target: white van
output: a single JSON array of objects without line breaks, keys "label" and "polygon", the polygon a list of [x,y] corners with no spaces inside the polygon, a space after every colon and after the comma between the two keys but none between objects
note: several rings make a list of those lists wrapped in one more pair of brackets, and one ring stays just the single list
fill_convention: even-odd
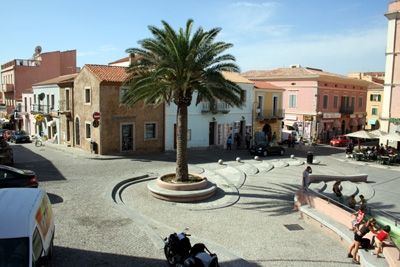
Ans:
[{"label": "white van", "polygon": [[53,214],[50,202],[46,192],[42,189],[38,188],[6,188],[0,190],[0,266],[45,266],[49,264],[52,254],[55,229]]},{"label": "white van", "polygon": [[294,141],[297,142],[298,142],[300,138],[298,134],[295,130],[282,130],[281,135],[281,143],[286,144],[287,144],[288,136],[291,135]]}]

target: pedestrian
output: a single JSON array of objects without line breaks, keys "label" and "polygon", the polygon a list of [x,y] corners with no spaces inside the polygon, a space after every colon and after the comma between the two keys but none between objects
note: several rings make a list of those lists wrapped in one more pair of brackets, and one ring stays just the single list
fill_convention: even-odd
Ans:
[{"label": "pedestrian", "polygon": [[336,181],[333,186],[333,191],[338,198],[341,198],[343,196],[341,191],[342,191],[341,181]]},{"label": "pedestrian", "polygon": [[246,144],[246,148],[249,149],[250,149],[250,145],[251,139],[252,138],[250,134],[250,133],[247,132],[245,138]]},{"label": "pedestrian", "polygon": [[276,137],[276,132],[273,132],[272,138],[271,139],[273,144],[275,144],[277,136]]},{"label": "pedestrian", "polygon": [[359,196],[360,200],[359,202],[360,206],[360,209],[363,208],[363,210],[366,210],[367,206],[367,201],[366,201],[364,196],[362,195]]},{"label": "pedestrian", "polygon": [[309,166],[307,166],[305,170],[303,172],[302,184],[302,188],[305,190],[307,190],[308,187],[310,182],[309,181],[309,174],[313,173],[312,172],[312,168]]},{"label": "pedestrian", "polygon": [[289,133],[287,141],[288,145],[288,148],[290,148],[292,144],[292,135],[290,134]]},{"label": "pedestrian", "polygon": [[351,195],[348,199],[347,204],[348,202],[348,207],[349,207],[354,210],[356,207],[356,202],[357,204],[354,193],[353,195]]},{"label": "pedestrian", "polygon": [[382,229],[378,231],[378,233],[374,236],[374,240],[373,238],[376,247],[374,251],[374,252],[370,253],[373,255],[376,255],[377,258],[379,258],[381,253],[383,252],[383,241],[388,238],[390,238],[389,234],[391,229],[390,226],[386,225],[382,228]]},{"label": "pedestrian", "polygon": [[227,139],[227,150],[231,150],[232,148],[232,135],[229,135]]},{"label": "pedestrian", "polygon": [[358,227],[362,222],[365,216],[365,212],[364,208],[359,208],[359,209],[356,213],[352,214],[357,217],[352,221],[352,226],[351,230],[353,230],[353,231],[358,228]]},{"label": "pedestrian", "polygon": [[354,236],[354,240],[350,247],[349,248],[347,256],[350,258],[352,258],[352,262],[358,264],[360,264],[357,254],[363,238],[368,232],[376,233],[375,229],[374,228],[375,222],[375,218],[371,218],[364,224],[359,226],[359,228],[355,230]]}]

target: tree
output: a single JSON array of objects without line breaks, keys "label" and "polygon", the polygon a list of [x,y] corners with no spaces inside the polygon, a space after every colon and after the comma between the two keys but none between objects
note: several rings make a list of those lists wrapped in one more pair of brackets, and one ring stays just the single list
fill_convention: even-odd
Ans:
[{"label": "tree", "polygon": [[188,181],[187,146],[188,108],[192,101],[193,93],[197,93],[196,105],[203,101],[209,101],[212,106],[218,100],[226,103],[231,106],[242,106],[241,89],[237,84],[223,78],[222,71],[238,72],[239,68],[235,63],[235,58],[229,54],[223,54],[232,44],[214,40],[222,29],[216,28],[206,31],[200,27],[192,34],[193,20],[189,19],[186,24],[186,28],[175,31],[167,22],[162,21],[163,28],[158,28],[154,26],[149,26],[152,37],[138,41],[142,48],[130,48],[125,51],[135,58],[127,70],[129,77],[125,84],[129,87],[123,98],[124,103],[131,106],[143,100],[145,104],[175,103],[177,107],[177,126],[176,181]]}]

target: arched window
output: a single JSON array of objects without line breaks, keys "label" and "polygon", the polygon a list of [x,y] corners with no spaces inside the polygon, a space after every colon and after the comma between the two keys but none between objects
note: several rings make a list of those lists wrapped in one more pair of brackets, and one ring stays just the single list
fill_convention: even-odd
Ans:
[{"label": "arched window", "polygon": [[76,118],[75,123],[75,139],[76,145],[80,145],[80,125],[79,118]]}]

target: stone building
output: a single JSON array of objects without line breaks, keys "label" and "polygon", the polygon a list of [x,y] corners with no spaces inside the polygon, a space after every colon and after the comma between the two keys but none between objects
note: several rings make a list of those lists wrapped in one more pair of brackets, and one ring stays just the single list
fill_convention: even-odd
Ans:
[{"label": "stone building", "polygon": [[[110,154],[155,152],[164,151],[164,105],[154,106],[150,105],[146,107],[143,103],[139,103],[132,107],[128,107],[121,103],[122,96],[126,92],[127,88],[122,85],[127,77],[126,67],[101,65],[85,65],[74,81],[73,96],[73,140],[72,145],[87,151],[91,151],[101,154]],[[98,120],[99,124],[93,119],[95,112],[99,118]]]}]

